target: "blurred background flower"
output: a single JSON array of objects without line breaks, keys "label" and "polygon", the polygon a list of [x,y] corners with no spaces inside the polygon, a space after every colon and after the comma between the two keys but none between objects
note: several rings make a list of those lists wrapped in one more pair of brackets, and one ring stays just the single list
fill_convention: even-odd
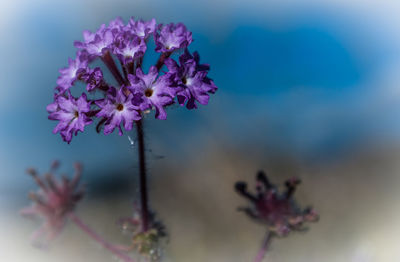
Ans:
[{"label": "blurred background flower", "polygon": [[[158,22],[183,22],[194,35],[190,51],[201,50],[202,62],[211,64],[210,76],[220,88],[208,106],[191,113],[178,107],[169,109],[167,121],[156,121],[149,117],[146,122],[150,163],[152,205],[167,226],[171,241],[166,250],[167,261],[249,261],[255,253],[263,236],[259,225],[253,225],[234,210],[241,200],[231,189],[236,180],[250,181],[256,169],[266,169],[278,184],[288,177],[297,175],[305,183],[298,195],[299,201],[314,204],[323,219],[308,233],[300,238],[294,236],[274,243],[267,257],[267,261],[399,261],[400,256],[397,251],[400,213],[398,206],[399,190],[400,125],[398,119],[400,108],[399,76],[400,68],[400,2],[393,0],[318,1],[314,0],[185,1],[181,0],[49,1],[16,0],[0,3],[1,62],[0,131],[0,224],[5,231],[0,240],[0,251],[6,261],[44,261],[62,261],[63,254],[76,254],[74,261],[110,261],[110,257],[72,228],[51,252],[43,253],[31,248],[27,238],[33,227],[18,217],[17,210],[29,202],[23,195],[31,186],[31,180],[24,175],[25,167],[36,166],[42,173],[53,159],[61,159],[66,172],[71,173],[69,167],[76,159],[84,164],[88,194],[79,211],[86,218],[97,218],[94,222],[103,234],[118,238],[120,233],[114,222],[121,215],[129,215],[136,186],[136,150],[130,142],[135,137],[101,136],[90,128],[68,145],[51,132],[55,124],[48,120],[45,108],[53,99],[51,95],[61,68],[67,66],[69,58],[75,55],[74,40],[82,38],[82,30],[92,30],[118,16],[126,20],[131,16],[146,19],[157,18]],[[72,256],[64,256],[67,262]]]}]

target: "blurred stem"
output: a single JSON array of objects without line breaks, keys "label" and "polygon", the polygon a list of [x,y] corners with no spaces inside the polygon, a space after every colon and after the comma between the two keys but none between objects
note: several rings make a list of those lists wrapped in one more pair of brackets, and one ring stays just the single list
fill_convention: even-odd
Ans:
[{"label": "blurred stem", "polygon": [[142,232],[148,231],[149,223],[148,219],[149,219],[148,203],[147,182],[146,172],[145,153],[144,137],[143,126],[143,120],[137,120],[136,123],[137,133],[138,145],[139,167],[140,190],[141,212]]},{"label": "blurred stem", "polygon": [[125,262],[135,262],[137,261],[133,259],[127,255],[123,253],[116,247],[110,243],[105,240],[100,236],[92,229],[87,225],[78,217],[73,213],[71,213],[70,215],[69,213],[69,218],[83,231],[102,246],[111,252],[120,259]]},{"label": "blurred stem", "polygon": [[261,247],[255,259],[254,258],[254,262],[262,262],[263,259],[269,247],[272,237],[272,233],[269,231],[268,230],[264,239]]}]

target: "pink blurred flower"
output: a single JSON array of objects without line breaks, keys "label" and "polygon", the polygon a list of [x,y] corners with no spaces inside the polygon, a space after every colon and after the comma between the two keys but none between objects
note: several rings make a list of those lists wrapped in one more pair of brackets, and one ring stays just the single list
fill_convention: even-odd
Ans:
[{"label": "pink blurred flower", "polygon": [[80,164],[75,164],[75,174],[71,180],[64,176],[59,180],[54,177],[54,172],[58,166],[58,162],[54,162],[49,172],[43,176],[39,176],[35,169],[28,169],[27,173],[31,175],[39,187],[38,191],[29,193],[29,197],[33,202],[31,206],[25,208],[20,211],[21,215],[33,218],[38,218],[43,221],[42,225],[32,234],[33,243],[40,246],[46,246],[49,242],[60,234],[67,220],[68,216],[74,209],[78,201],[82,199],[84,194],[84,189],[78,185],[80,180],[82,168]]}]

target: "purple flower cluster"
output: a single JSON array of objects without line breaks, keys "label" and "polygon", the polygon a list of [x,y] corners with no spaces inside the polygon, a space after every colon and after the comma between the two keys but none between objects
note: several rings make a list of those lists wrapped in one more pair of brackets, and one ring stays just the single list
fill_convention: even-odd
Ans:
[{"label": "purple flower cluster", "polygon": [[[132,129],[134,122],[140,120],[144,114],[154,109],[156,119],[167,119],[166,107],[177,102],[181,106],[185,105],[189,109],[197,108],[197,103],[204,105],[208,104],[209,94],[215,93],[217,88],[213,81],[208,77],[209,65],[200,64],[199,54],[195,51],[192,55],[188,49],[192,41],[192,34],[182,23],[165,25],[156,23],[155,19],[148,21],[136,20],[131,18],[126,25],[121,18],[117,18],[107,25],[103,24],[96,32],[83,31],[83,41],[77,41],[73,44],[78,49],[75,59],[69,59],[68,67],[61,69],[54,95],[54,100],[47,108],[49,119],[59,121],[53,132],[60,133],[64,141],[70,142],[73,135],[77,135],[78,131],[83,132],[85,126],[93,123],[95,119],[99,119],[98,129],[103,126],[105,135],[111,133],[117,128],[122,136],[122,127],[126,130]],[[160,53],[158,61],[147,70],[142,70],[143,60],[152,35],[156,46],[154,51]],[[104,63],[115,79],[113,84],[105,79],[103,70],[99,67],[92,68],[88,66],[96,59],[100,59]],[[86,92],[78,97],[74,97],[77,82],[82,82],[86,87]],[[102,93],[99,100],[98,93]]]},{"label": "purple flower cluster", "polygon": [[256,185],[257,194],[255,195],[247,191],[247,184],[244,182],[237,182],[235,186],[236,191],[251,202],[251,206],[238,209],[245,212],[250,217],[261,223],[266,224],[270,232],[274,233],[277,236],[286,236],[292,231],[300,231],[304,230],[304,222],[316,222],[319,218],[319,217],[315,210],[310,207],[303,210],[299,208],[293,199],[293,195],[297,187],[300,183],[299,179],[295,177],[288,179],[285,183],[286,191],[279,193],[276,187],[270,183],[267,177],[263,171],[260,171],[257,175],[257,187]]}]

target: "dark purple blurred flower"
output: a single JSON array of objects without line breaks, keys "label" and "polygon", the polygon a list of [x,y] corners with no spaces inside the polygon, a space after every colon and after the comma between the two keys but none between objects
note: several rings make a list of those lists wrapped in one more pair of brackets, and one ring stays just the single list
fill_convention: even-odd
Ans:
[{"label": "dark purple blurred flower", "polygon": [[50,113],[48,117],[51,120],[58,120],[59,122],[55,128],[54,127],[53,133],[60,133],[64,141],[70,142],[73,134],[77,134],[78,131],[84,132],[84,126],[93,122],[86,114],[90,111],[90,103],[87,99],[86,94],[82,93],[82,95],[77,99],[72,96],[68,91],[66,96],[62,95],[55,98],[55,102],[51,104],[47,107]]},{"label": "dark purple blurred flower", "polygon": [[186,48],[192,41],[192,33],[186,29],[185,25],[181,23],[175,24],[171,23],[163,26],[161,25],[158,26],[158,30],[156,31],[154,36],[156,47],[155,52],[161,52],[165,53],[167,52],[171,52],[177,49]]},{"label": "dark purple blurred flower", "polygon": [[166,119],[167,115],[164,106],[170,105],[173,103],[174,91],[169,85],[169,79],[167,75],[163,75],[158,77],[158,69],[153,65],[150,69],[148,74],[144,74],[141,68],[137,68],[136,75],[127,75],[130,82],[130,87],[128,87],[134,94],[138,93],[142,95],[143,102],[139,105],[141,110],[146,110],[155,107],[156,111],[156,118],[161,119]]},{"label": "dark purple blurred flower", "polygon": [[67,220],[69,214],[75,209],[76,205],[82,198],[84,194],[83,188],[79,186],[82,168],[79,164],[75,164],[75,174],[71,181],[66,177],[62,177],[62,180],[57,180],[53,174],[58,165],[55,161],[50,171],[44,177],[40,177],[34,169],[29,169],[28,172],[39,186],[39,190],[35,193],[33,192],[28,195],[33,202],[32,206],[23,209],[19,212],[24,216],[42,219],[43,223],[40,228],[33,233],[32,240],[38,244],[45,245],[60,234]]},{"label": "dark purple blurred flower", "polygon": [[271,184],[263,171],[260,171],[257,175],[257,187],[256,185],[257,194],[252,194],[247,191],[247,184],[244,182],[237,182],[235,186],[237,192],[249,200],[250,200],[251,206],[238,209],[244,212],[249,216],[257,221],[267,225],[270,231],[279,236],[286,236],[292,231],[301,231],[305,229],[304,224],[306,222],[313,222],[318,220],[318,214],[310,207],[303,210],[300,209],[293,199],[293,195],[297,186],[300,184],[300,179],[293,177],[285,182],[286,191],[282,193],[279,193],[276,187]]},{"label": "dark purple blurred flower", "polygon": [[214,93],[217,89],[214,83],[207,75],[209,69],[209,65],[203,64],[199,64],[199,56],[197,52],[194,52],[193,57],[186,48],[184,55],[183,53],[179,58],[180,65],[174,60],[170,58],[166,59],[165,63],[169,71],[168,73],[174,75],[175,84],[182,89],[177,94],[177,99],[179,104],[183,105],[186,103],[187,108],[190,109],[197,108],[196,101],[204,105],[208,104],[209,98],[209,93]]},{"label": "dark purple blurred flower", "polygon": [[135,21],[134,17],[129,20],[128,27],[132,33],[144,39],[146,39],[148,38],[150,34],[154,33],[154,32],[156,28],[156,21],[154,18],[149,21],[137,20]]},{"label": "dark purple blurred flower", "polygon": [[[138,111],[138,107],[132,104],[133,94],[123,87],[117,90],[113,87],[111,87],[106,98],[100,101],[95,102],[101,110],[95,115],[98,117],[102,117],[107,120],[105,121],[104,134],[109,134],[113,132],[115,128],[119,128],[119,135],[122,135],[121,123],[123,123],[125,130],[132,130],[133,122],[141,119],[141,115]],[[128,95],[125,93],[129,93]]]}]

